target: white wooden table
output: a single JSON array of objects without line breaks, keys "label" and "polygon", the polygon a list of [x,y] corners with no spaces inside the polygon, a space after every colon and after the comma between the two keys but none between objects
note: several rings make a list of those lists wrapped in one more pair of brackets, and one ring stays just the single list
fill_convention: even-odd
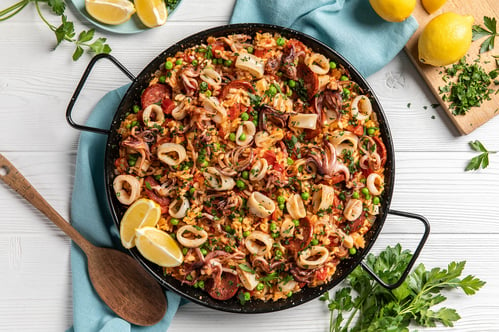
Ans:
[{"label": "white wooden table", "polygon": [[[467,260],[465,273],[476,275],[488,282],[476,296],[468,297],[459,291],[450,292],[446,306],[456,308],[462,318],[456,325],[456,331],[499,331],[499,185],[499,154],[491,155],[489,168],[476,172],[463,172],[468,160],[476,155],[468,146],[469,141],[479,139],[491,150],[499,150],[499,119],[494,119],[468,136],[460,136],[441,110],[430,107],[435,100],[403,51],[382,70],[368,78],[383,105],[389,120],[396,152],[396,177],[392,208],[422,214],[430,220],[433,231],[419,259],[428,267],[445,266],[452,260]],[[0,152],[6,155],[61,214],[69,219],[78,134],[65,122],[65,108],[90,57],[86,55],[78,62],[71,61],[73,45],[64,44],[52,52],[55,38],[37,16],[33,5],[13,19],[0,24]],[[71,243],[64,234],[4,185],[0,185],[0,331],[63,331],[72,324],[72,303],[69,248]],[[115,56],[136,74],[161,51],[186,36],[204,29],[227,23],[235,1],[219,0],[184,0],[165,26],[135,35],[120,35],[98,32],[108,38]],[[281,331],[326,331],[329,317],[323,301],[314,300],[299,307],[271,314],[249,315],[228,314],[189,304],[181,308],[172,323],[170,331]],[[75,118],[83,121],[94,104],[108,91],[127,83],[128,79],[107,63],[99,63],[78,103],[79,111]],[[421,226],[390,216],[372,251],[401,242],[405,248],[413,249],[420,237]],[[78,31],[91,27],[70,7],[67,13],[75,22]],[[2,1],[2,9],[15,1]],[[446,331],[442,326],[432,331]],[[56,24],[59,19],[49,17]]]}]

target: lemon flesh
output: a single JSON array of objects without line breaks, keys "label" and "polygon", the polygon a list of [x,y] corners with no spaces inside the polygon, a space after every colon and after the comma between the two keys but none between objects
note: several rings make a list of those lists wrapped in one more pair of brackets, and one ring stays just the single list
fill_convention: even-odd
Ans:
[{"label": "lemon flesh", "polygon": [[462,58],[467,52],[472,42],[472,27],[474,20],[472,16],[463,16],[452,12],[448,12],[437,16],[426,25],[421,34],[418,41],[418,46],[419,60],[423,63],[435,66],[445,66],[456,62]]},{"label": "lemon flesh", "polygon": [[159,221],[161,214],[161,207],[155,202],[148,199],[142,198],[133,203],[126,211],[120,223],[120,236],[123,247],[129,249],[135,246],[135,233],[137,228],[148,226],[154,227]]},{"label": "lemon flesh", "polygon": [[424,8],[427,12],[429,14],[431,14],[435,12],[443,6],[447,0],[421,0],[421,2]]},{"label": "lemon flesh", "polygon": [[163,25],[167,20],[168,14],[165,2],[164,0],[134,0],[135,7],[137,11],[137,15],[142,23],[147,27],[152,28]]},{"label": "lemon flesh", "polygon": [[134,5],[130,1],[126,0],[85,0],[85,8],[88,14],[95,19],[100,22],[106,24],[112,25],[116,25],[121,24],[129,20],[130,18],[136,11]]},{"label": "lemon flesh", "polygon": [[375,12],[382,18],[387,21],[392,22],[401,22],[408,18],[414,10],[416,5],[416,0],[369,0],[370,3]]},{"label": "lemon flesh", "polygon": [[140,253],[148,260],[160,266],[167,267],[173,267],[181,265],[183,261],[183,254],[177,242],[169,235],[163,231],[153,227],[143,227],[136,230],[136,246]]}]

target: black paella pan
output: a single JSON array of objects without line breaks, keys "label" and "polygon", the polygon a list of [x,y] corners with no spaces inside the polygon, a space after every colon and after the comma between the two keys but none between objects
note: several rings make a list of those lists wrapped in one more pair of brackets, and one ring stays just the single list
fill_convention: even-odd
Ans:
[{"label": "black paella pan", "polygon": [[[107,135],[107,140],[104,165],[102,170],[105,174],[106,193],[112,216],[117,228],[126,209],[116,198],[113,188],[114,170],[114,163],[119,154],[119,143],[121,138],[117,131],[126,114],[140,99],[142,91],[147,87],[154,73],[164,62],[167,56],[174,56],[177,52],[204,42],[210,36],[218,37],[233,34],[246,34],[254,36],[258,32],[278,33],[287,38],[294,38],[302,42],[316,52],[320,53],[348,70],[353,81],[357,82],[367,95],[371,96],[373,110],[378,118],[382,138],[386,146],[387,156],[385,167],[385,189],[381,197],[380,212],[371,228],[365,236],[366,246],[354,256],[341,262],[329,283],[313,288],[306,287],[288,298],[273,302],[251,301],[242,305],[236,297],[226,301],[215,300],[202,290],[183,284],[179,280],[163,274],[162,268],[148,261],[134,248],[130,250],[132,256],[167,289],[171,290],[196,303],[219,310],[240,313],[260,313],[276,311],[296,306],[316,298],[339,283],[360,264],[365,269],[384,287],[395,288],[401,284],[409,272],[420,252],[429,234],[429,223],[423,216],[389,209],[393,192],[395,171],[393,142],[387,120],[379,101],[368,83],[350,63],[334,50],[314,38],[297,31],[273,25],[259,24],[235,24],[217,27],[200,32],[188,37],[168,48],[151,61],[138,76],[134,76],[113,57],[105,54],[97,55],[91,60],[78,85],[68,106],[66,116],[70,125],[77,129]],[[95,63],[102,58],[108,59],[129,77],[132,82],[115,113],[110,129],[93,128],[77,124],[72,120],[72,109]],[[425,225],[424,233],[411,261],[398,281],[392,284],[387,284],[374,274],[363,261],[379,235],[388,214],[393,214],[419,220]]]}]

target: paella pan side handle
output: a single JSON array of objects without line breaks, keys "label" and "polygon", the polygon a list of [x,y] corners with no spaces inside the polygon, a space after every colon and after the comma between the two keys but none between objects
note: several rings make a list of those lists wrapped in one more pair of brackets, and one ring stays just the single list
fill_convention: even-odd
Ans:
[{"label": "paella pan side handle", "polygon": [[362,268],[375,280],[384,287],[388,289],[394,289],[400,286],[405,280],[416,261],[429,235],[430,231],[430,225],[428,220],[424,216],[417,214],[406,212],[394,210],[388,210],[388,213],[409,218],[416,219],[422,222],[425,228],[424,233],[412,257],[398,281],[392,284],[389,284],[382,280],[368,265],[361,261]]},{"label": "paella pan side handle", "polygon": [[108,54],[98,54],[92,58],[84,72],[75,90],[66,110],[66,118],[68,123],[74,128],[80,130],[107,135],[111,131],[104,129],[91,127],[82,125],[75,123],[72,117],[72,111],[80,93],[84,86],[86,81],[92,70],[95,64],[100,60],[105,58],[112,62],[115,65],[129,78],[133,81],[135,80],[135,76],[115,58]]}]

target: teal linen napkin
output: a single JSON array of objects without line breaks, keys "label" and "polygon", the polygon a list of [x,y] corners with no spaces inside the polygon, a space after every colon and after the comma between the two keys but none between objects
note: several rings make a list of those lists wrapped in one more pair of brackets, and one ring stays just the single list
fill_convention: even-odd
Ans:
[{"label": "teal linen napkin", "polygon": [[[82,132],[80,137],[76,165],[76,170],[71,205],[71,221],[73,226],[94,245],[105,247],[112,247],[123,250],[119,237],[119,233],[112,220],[105,193],[104,174],[104,155],[107,136],[88,132]],[[86,255],[72,242],[71,253],[71,259],[73,294],[73,327],[68,330],[78,332],[82,331],[123,332],[131,331],[144,332],[166,331],[180,304],[185,302],[176,294],[167,291],[168,309],[166,315],[158,324],[150,327],[141,327],[128,323],[114,314],[101,300],[91,285],[87,271]],[[103,128],[109,128],[114,114],[128,87],[124,86],[106,94],[96,105],[87,122],[88,126]]]},{"label": "teal linen napkin", "polygon": [[417,22],[412,16],[400,23],[386,22],[377,15],[371,7],[368,0],[237,0],[229,23],[268,23],[295,29],[318,39],[334,49],[343,56],[359,70],[362,75],[366,77],[376,72],[392,60],[400,51],[419,26]]}]

